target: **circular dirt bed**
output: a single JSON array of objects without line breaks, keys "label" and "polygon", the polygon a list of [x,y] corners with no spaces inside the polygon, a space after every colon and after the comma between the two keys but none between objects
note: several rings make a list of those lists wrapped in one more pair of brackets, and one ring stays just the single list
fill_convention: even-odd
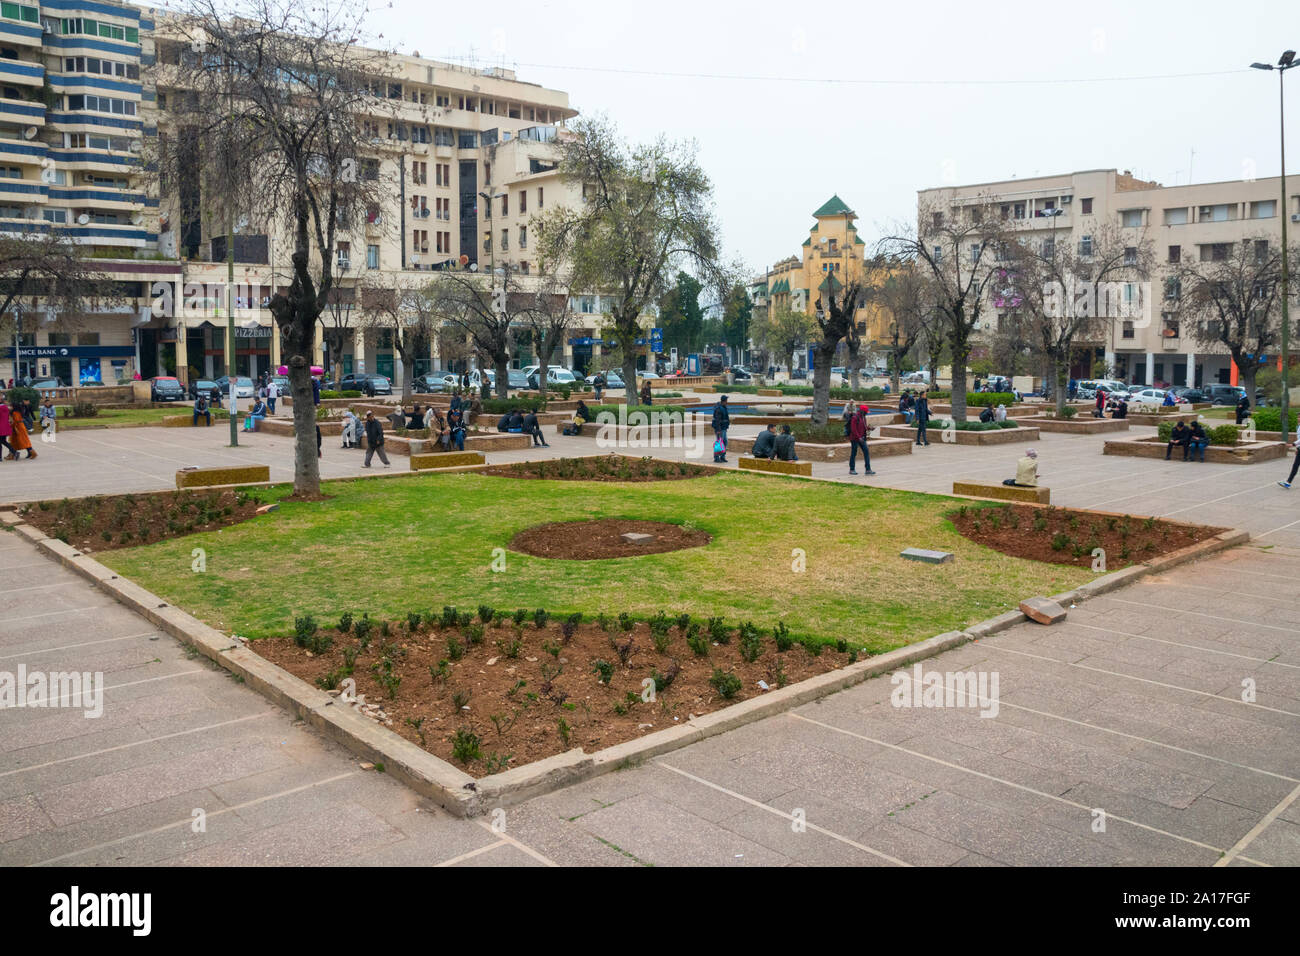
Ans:
[{"label": "circular dirt bed", "polygon": [[[706,532],[673,524],[653,521],[620,519],[601,519],[584,521],[545,523],[528,528],[516,534],[510,544],[511,550],[546,558],[584,560],[627,557],[673,551],[705,545],[712,539]],[[650,534],[652,538],[634,543],[621,537],[627,533]]]}]

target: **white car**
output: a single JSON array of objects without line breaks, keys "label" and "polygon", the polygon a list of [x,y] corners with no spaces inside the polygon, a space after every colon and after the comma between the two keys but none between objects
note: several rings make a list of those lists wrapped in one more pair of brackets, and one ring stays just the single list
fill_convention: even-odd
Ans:
[{"label": "white car", "polygon": [[1164,404],[1166,393],[1166,389],[1150,388],[1144,388],[1139,390],[1130,392],[1127,399],[1129,404],[1139,404],[1160,406]]}]

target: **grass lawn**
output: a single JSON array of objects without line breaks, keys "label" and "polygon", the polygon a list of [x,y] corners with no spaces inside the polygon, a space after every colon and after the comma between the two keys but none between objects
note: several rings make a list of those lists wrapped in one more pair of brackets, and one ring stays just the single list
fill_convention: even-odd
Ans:
[{"label": "grass lawn", "polygon": [[[608,483],[515,479],[460,473],[327,483],[325,503],[283,502],[278,511],[232,528],[96,555],[100,561],[216,627],[252,638],[291,633],[294,615],[312,614],[321,622],[334,622],[345,611],[395,620],[450,604],[472,611],[481,603],[504,609],[544,607],[553,613],[629,613],[644,619],[658,611],[752,621],[765,629],[782,619],[794,634],[848,640],[876,653],[964,626],[1014,607],[1025,597],[1057,593],[1093,576],[1086,570],[1016,559],[966,540],[941,515],[958,504],[943,496],[727,473],[691,480],[643,483]],[[597,561],[550,560],[508,552],[505,573],[492,572],[493,548],[506,548],[514,533],[538,523],[607,517],[690,523],[713,536],[705,547],[653,555]],[[937,566],[904,561],[898,552],[910,546],[953,551],[957,561]],[[191,572],[192,548],[207,550],[206,573]],[[806,551],[806,572],[792,571],[793,549]],[[281,487],[258,493],[283,498],[290,489]]]},{"label": "grass lawn", "polygon": [[[57,422],[57,430],[66,430],[97,427],[111,424],[116,425],[146,425],[153,424],[164,418],[179,415],[193,415],[193,402],[182,403],[178,402],[172,407],[166,408],[112,409],[102,409],[96,416],[87,418],[70,418],[61,409]],[[227,413],[223,410],[212,410],[214,423],[219,418],[225,421]]]}]

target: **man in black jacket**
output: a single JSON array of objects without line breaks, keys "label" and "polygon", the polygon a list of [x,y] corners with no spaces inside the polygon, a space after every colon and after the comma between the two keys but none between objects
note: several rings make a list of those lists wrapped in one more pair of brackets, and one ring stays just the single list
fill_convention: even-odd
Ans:
[{"label": "man in black jacket", "polygon": [[1171,437],[1167,445],[1166,456],[1166,461],[1170,460],[1172,451],[1175,445],[1180,445],[1183,449],[1183,460],[1188,461],[1188,453],[1192,435],[1191,431],[1183,420],[1179,420],[1171,432]]},{"label": "man in black jacket", "polygon": [[367,444],[367,448],[363,467],[370,467],[373,454],[378,454],[385,467],[389,467],[390,463],[383,447],[384,441],[383,429],[380,421],[376,419],[372,411],[367,411],[365,422],[365,432]]},{"label": "man in black jacket", "polygon": [[776,454],[776,433],[774,424],[768,424],[764,431],[760,432],[757,440],[754,445],[751,453],[753,457],[758,458],[773,459]]},{"label": "man in black jacket", "polygon": [[1241,425],[1245,418],[1249,415],[1250,407],[1250,403],[1248,397],[1243,393],[1239,398],[1236,408],[1236,424]]},{"label": "man in black jacket", "polygon": [[789,425],[781,425],[781,433],[776,439],[775,449],[777,458],[786,461],[798,461],[795,447],[796,442]]},{"label": "man in black jacket", "polygon": [[728,396],[723,394],[713,410],[711,424],[715,434],[715,438],[721,441],[725,448],[727,441],[727,434],[730,419],[727,402]]},{"label": "man in black jacket", "polygon": [[916,400],[914,408],[915,412],[915,421],[917,425],[917,431],[916,444],[928,446],[927,426],[930,416],[927,396],[922,392]]},{"label": "man in black jacket", "polygon": [[533,441],[533,447],[549,447],[545,440],[541,430],[537,415],[534,411],[530,411],[522,420],[522,427],[523,433],[532,437]]}]

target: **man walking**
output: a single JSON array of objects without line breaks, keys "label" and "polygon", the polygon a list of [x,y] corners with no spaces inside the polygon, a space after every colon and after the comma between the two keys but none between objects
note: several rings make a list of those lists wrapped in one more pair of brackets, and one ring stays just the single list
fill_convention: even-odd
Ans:
[{"label": "man walking", "polygon": [[730,419],[728,407],[728,396],[724,394],[714,408],[711,423],[715,436],[715,440],[720,441],[725,450],[727,443],[727,435]]},{"label": "man walking", "polygon": [[917,426],[917,432],[916,445],[929,445],[927,430],[927,425],[930,418],[930,412],[926,393],[922,392],[917,398],[914,405],[915,419]]},{"label": "man walking", "polygon": [[[860,405],[850,421],[850,443],[851,447],[850,466],[850,475],[857,475],[856,462],[858,450],[862,450],[864,465],[864,474],[871,477],[876,474],[871,468],[867,441],[868,427],[865,419],[868,406]],[[920,429],[924,429],[923,423]]]},{"label": "man walking", "polygon": [[367,444],[367,448],[363,467],[371,467],[372,456],[377,453],[380,459],[387,468],[391,465],[383,447],[384,439],[382,424],[375,417],[373,411],[367,411],[365,419],[365,433]]},{"label": "man walking", "polygon": [[1295,453],[1292,466],[1287,480],[1278,482],[1278,484],[1284,488],[1289,490],[1296,478],[1297,472],[1300,468],[1300,434],[1297,434],[1295,440],[1292,444]]},{"label": "man walking", "polygon": [[278,386],[274,379],[269,379],[266,389],[266,398],[270,416],[276,414],[276,403],[279,396]]}]

